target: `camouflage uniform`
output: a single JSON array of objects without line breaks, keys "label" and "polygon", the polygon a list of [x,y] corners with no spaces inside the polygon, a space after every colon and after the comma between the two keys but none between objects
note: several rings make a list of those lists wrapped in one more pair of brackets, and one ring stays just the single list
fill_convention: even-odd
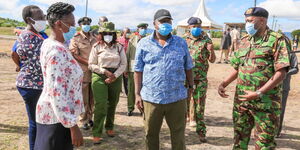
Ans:
[{"label": "camouflage uniform", "polygon": [[193,95],[194,109],[195,113],[196,127],[196,132],[200,135],[206,136],[206,127],[204,121],[204,117],[205,103],[207,88],[208,82],[207,78],[207,74],[209,66],[208,60],[210,56],[210,52],[207,48],[207,44],[212,44],[212,40],[203,32],[201,36],[199,38],[195,39],[194,37],[190,37],[190,42],[188,43],[191,56],[192,56],[194,65],[193,71],[193,75],[195,84],[195,87]]},{"label": "camouflage uniform", "polygon": [[261,88],[275,73],[277,71],[290,65],[288,53],[289,50],[284,36],[268,29],[265,33],[263,37],[257,38],[256,43],[253,37],[247,36],[242,38],[240,47],[231,60],[231,63],[234,69],[238,70],[238,75],[233,111],[234,133],[234,144],[233,149],[248,149],[248,145],[250,138],[252,129],[255,125],[255,148],[264,150],[269,149],[275,149],[276,145],[274,138],[278,124],[277,123],[279,118],[281,103],[280,105],[281,93],[280,95],[282,89],[281,84],[264,94],[260,98],[250,101],[239,101],[239,95],[244,95],[244,90],[255,91]]}]

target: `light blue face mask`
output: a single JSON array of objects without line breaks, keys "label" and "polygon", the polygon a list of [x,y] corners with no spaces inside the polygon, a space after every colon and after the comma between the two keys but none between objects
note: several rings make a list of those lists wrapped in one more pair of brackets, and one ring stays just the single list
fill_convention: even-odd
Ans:
[{"label": "light blue face mask", "polygon": [[255,30],[255,25],[256,24],[252,23],[247,22],[245,28],[248,34],[252,36],[256,34],[257,30],[256,28]]},{"label": "light blue face mask", "polygon": [[200,36],[202,32],[202,29],[198,27],[194,27],[193,29],[192,27],[190,31],[193,36],[196,37]]},{"label": "light blue face mask", "polygon": [[139,33],[141,36],[145,36],[147,34],[147,30],[145,29],[141,29],[140,28]]},{"label": "light blue face mask", "polygon": [[74,36],[76,33],[77,32],[75,27],[73,26],[68,27],[65,23],[61,22],[64,23],[62,24],[69,28],[69,31],[67,33],[63,33],[64,40],[67,41],[71,40]]},{"label": "light blue face mask", "polygon": [[165,36],[169,35],[172,31],[173,29],[172,30],[172,25],[168,23],[162,23],[164,24],[160,24],[159,27],[158,31],[160,35]]},{"label": "light blue face mask", "polygon": [[82,31],[86,33],[89,32],[91,28],[90,25],[82,25]]}]

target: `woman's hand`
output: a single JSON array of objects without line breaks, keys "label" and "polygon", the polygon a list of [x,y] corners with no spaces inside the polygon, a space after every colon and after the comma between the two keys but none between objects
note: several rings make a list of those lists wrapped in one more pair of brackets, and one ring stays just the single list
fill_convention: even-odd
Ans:
[{"label": "woman's hand", "polygon": [[105,77],[111,78],[115,78],[115,75],[109,71],[107,70],[103,73],[107,76]]},{"label": "woman's hand", "polygon": [[111,78],[107,78],[105,81],[106,84],[110,84],[114,82],[116,79],[115,77]]},{"label": "woman's hand", "polygon": [[71,134],[72,144],[76,147],[82,146],[83,144],[83,137],[81,132],[77,125],[74,126],[70,128]]}]

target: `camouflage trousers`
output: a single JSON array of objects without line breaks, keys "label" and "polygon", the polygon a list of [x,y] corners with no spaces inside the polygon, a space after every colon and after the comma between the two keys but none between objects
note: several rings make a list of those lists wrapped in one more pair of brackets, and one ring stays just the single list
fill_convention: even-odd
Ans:
[{"label": "camouflage trousers", "polygon": [[191,99],[194,105],[194,115],[196,123],[196,131],[198,135],[201,135],[206,136],[206,126],[204,121],[205,103],[206,99],[207,85],[207,80],[205,81],[195,81],[195,88],[194,90],[192,99]]},{"label": "camouflage trousers", "polygon": [[280,109],[273,109],[263,110],[255,108],[248,108],[235,103],[234,105],[233,112],[234,134],[234,143],[233,150],[246,150],[248,149],[248,145],[250,138],[252,129],[255,128],[254,132],[255,148],[257,150],[271,150],[275,149],[276,146],[275,139],[274,139],[277,132],[278,127],[278,122],[280,113]]}]

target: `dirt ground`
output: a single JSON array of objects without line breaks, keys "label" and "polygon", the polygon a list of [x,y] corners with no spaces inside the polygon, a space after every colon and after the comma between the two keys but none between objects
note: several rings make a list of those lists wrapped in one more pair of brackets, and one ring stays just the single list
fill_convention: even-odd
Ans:
[{"label": "dirt ground", "polygon": [[[209,84],[205,114],[205,116],[207,127],[207,133],[208,143],[203,144],[198,139],[194,128],[187,126],[186,131],[186,145],[188,150],[227,150],[231,149],[233,141],[232,114],[232,104],[235,84],[231,84],[227,89],[230,97],[225,99],[221,98],[217,93],[217,85],[230,73],[231,67],[226,64],[211,64],[208,77]],[[28,122],[25,107],[22,99],[15,87],[15,80],[16,74],[14,65],[9,57],[1,57],[0,60],[0,112],[0,150],[12,150],[16,149],[20,150],[24,150],[28,149],[28,141],[27,130]],[[142,118],[138,114],[136,109],[134,116],[129,117],[126,115],[127,109],[126,97],[122,96],[118,105],[117,110],[115,124],[115,129],[117,136],[113,138],[109,138],[104,134],[104,141],[101,145],[93,146],[92,141],[91,130],[87,131],[83,131],[84,135],[85,145],[81,147],[77,150],[84,150],[88,149],[99,150],[139,150],[145,149],[144,144],[144,134]],[[283,130],[282,138],[277,139],[278,147],[279,150],[293,150],[300,149],[300,120],[299,116],[300,112],[300,83],[300,74],[293,76],[291,84],[291,89],[288,101]],[[165,122],[160,133],[160,136],[161,149],[171,149],[170,134]],[[253,142],[251,139],[249,149],[254,149]],[[1,49],[3,45],[8,44],[1,42],[0,52],[4,52]]]}]

